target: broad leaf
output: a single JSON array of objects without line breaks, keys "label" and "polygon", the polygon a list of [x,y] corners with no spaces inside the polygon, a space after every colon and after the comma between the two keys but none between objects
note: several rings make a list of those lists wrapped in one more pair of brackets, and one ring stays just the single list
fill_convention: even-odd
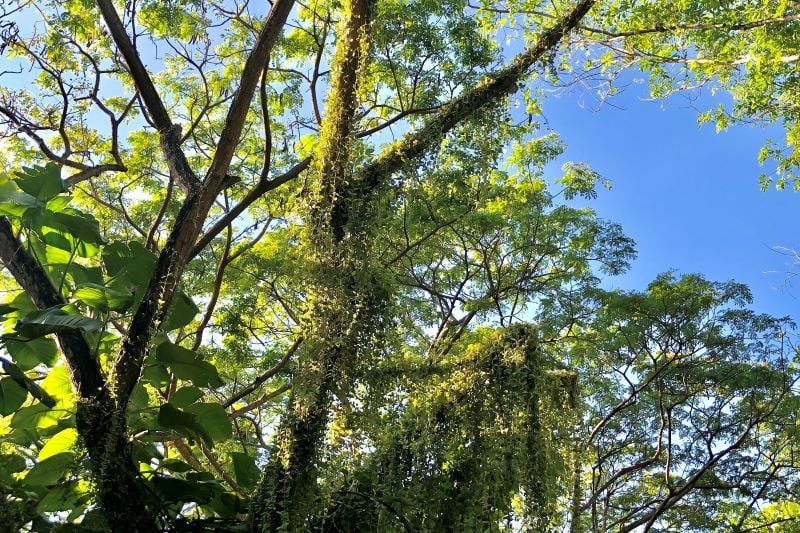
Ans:
[{"label": "broad leaf", "polygon": [[250,455],[242,452],[234,452],[230,454],[233,462],[234,472],[237,483],[247,490],[254,489],[260,477],[261,473],[254,460]]},{"label": "broad leaf", "polygon": [[68,314],[61,306],[51,308],[32,314],[20,319],[17,323],[16,327],[16,331],[27,338],[35,338],[44,336],[53,333],[78,330],[88,332],[95,332],[102,329],[102,323],[97,320],[77,314]]},{"label": "broad leaf", "polygon": [[4,340],[5,347],[15,363],[23,370],[29,370],[42,363],[48,366],[53,366],[57,360],[57,347],[55,343],[52,339],[44,338],[38,338],[24,341],[11,339]]},{"label": "broad leaf", "polygon": [[55,163],[49,163],[44,167],[37,165],[30,167],[23,167],[22,171],[17,172],[17,177],[16,181],[17,185],[21,190],[35,198],[40,202],[44,203],[52,199],[65,190],[64,184],[60,176],[60,169]]},{"label": "broad leaf", "polygon": [[205,428],[209,436],[216,442],[221,442],[232,438],[232,425],[223,407],[218,403],[195,403],[185,408],[187,412],[195,414],[199,423]]},{"label": "broad leaf", "polygon": [[183,435],[202,440],[207,446],[212,447],[214,443],[212,437],[203,424],[201,424],[195,414],[180,409],[170,403],[166,403],[160,407],[158,417],[158,422],[163,428],[173,430]]},{"label": "broad leaf", "polygon": [[17,383],[15,380],[9,377],[0,378],[0,416],[6,416],[15,412],[23,405],[27,397],[28,391]]},{"label": "broad leaf", "polygon": [[78,431],[74,428],[67,428],[52,436],[46,443],[40,451],[38,457],[40,461],[62,453],[73,453],[73,449],[78,439]]},{"label": "broad leaf", "polygon": [[97,309],[103,312],[111,311],[122,312],[126,311],[133,303],[133,296],[129,293],[119,291],[95,284],[85,284],[75,290],[73,294],[74,298],[93,308]]},{"label": "broad leaf", "polygon": [[166,320],[162,323],[162,330],[169,331],[179,329],[191,323],[199,311],[199,309],[189,296],[187,296],[184,292],[180,291],[175,296],[168,312]]},{"label": "broad leaf", "polygon": [[70,468],[74,462],[75,457],[72,452],[64,452],[49,457],[36,464],[28,473],[23,482],[27,485],[44,487],[55,484]]},{"label": "broad leaf", "polygon": [[196,386],[217,388],[224,384],[215,366],[203,360],[201,356],[195,352],[168,342],[164,342],[158,346],[156,353],[156,360],[160,363],[169,367],[176,377],[186,380],[191,380]]}]

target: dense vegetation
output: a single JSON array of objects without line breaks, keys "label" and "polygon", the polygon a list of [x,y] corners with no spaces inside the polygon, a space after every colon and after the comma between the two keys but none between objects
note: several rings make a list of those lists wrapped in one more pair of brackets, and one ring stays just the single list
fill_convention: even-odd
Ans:
[{"label": "dense vegetation", "polygon": [[0,339],[0,530],[65,531],[796,531],[800,526],[797,362],[792,321],[753,312],[747,286],[666,272],[641,291],[602,291],[601,278],[625,272],[636,252],[622,228],[572,200],[592,197],[603,179],[584,162],[567,162],[558,177],[549,169],[565,148],[555,133],[540,126],[539,108],[546,89],[580,80],[609,97],[620,73],[645,72],[654,98],[697,86],[730,92],[733,103],[701,114],[722,129],[741,121],[783,124],[786,139],[767,142],[758,157],[768,165],[762,184],[794,185],[799,154],[800,3],[787,0],[323,0],[252,3],[221,0],[16,0],[0,4],[0,123],[0,246],[3,330]]}]

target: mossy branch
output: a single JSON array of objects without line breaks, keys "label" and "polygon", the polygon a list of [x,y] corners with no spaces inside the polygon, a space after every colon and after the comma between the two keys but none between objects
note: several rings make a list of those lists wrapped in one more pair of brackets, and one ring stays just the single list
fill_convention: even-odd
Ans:
[{"label": "mossy branch", "polygon": [[554,50],[562,39],[577,27],[580,21],[595,4],[597,0],[582,0],[575,5],[571,12],[557,22],[554,26],[542,33],[534,45],[518,55],[504,68],[488,76],[474,87],[442,106],[441,110],[419,130],[408,134],[358,171],[358,180],[362,182],[367,189],[374,189],[409,161],[432,149],[457,125],[481,109],[517,90],[518,84],[535,63],[545,57]]}]

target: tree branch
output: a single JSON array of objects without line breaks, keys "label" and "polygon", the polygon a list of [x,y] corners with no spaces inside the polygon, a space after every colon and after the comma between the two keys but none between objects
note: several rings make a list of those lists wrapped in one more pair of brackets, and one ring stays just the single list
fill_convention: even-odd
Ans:
[{"label": "tree branch", "polygon": [[[131,322],[128,335],[124,340],[114,368],[114,382],[116,389],[118,408],[123,411],[140,375],[145,355],[151,339],[165,317],[187,262],[191,259],[195,242],[211,207],[216,197],[226,184],[226,173],[241,131],[261,70],[285,23],[294,0],[276,0],[260,35],[254,51],[247,60],[240,85],[233,103],[208,176],[201,186],[189,189],[166,243],[160,255],[153,275],[145,291],[142,301]],[[164,152],[168,153],[169,147],[163,146]]]},{"label": "tree branch", "polygon": [[442,110],[418,131],[407,134],[403,140],[395,144],[371,162],[358,170],[358,176],[368,189],[374,188],[392,174],[401,168],[404,163],[421,155],[433,147],[443,139],[445,135],[461,122],[489,104],[517,90],[517,84],[534,64],[555,48],[560,40],[576,28],[579,22],[594,5],[596,0],[580,0],[571,12],[542,34],[534,45],[520,54],[505,68],[488,76],[476,86],[442,106]]},{"label": "tree branch", "polygon": [[144,103],[159,134],[162,149],[173,177],[185,190],[189,191],[198,186],[198,180],[190,166],[186,157],[180,146],[180,126],[173,124],[161,98],[150,77],[113,4],[111,0],[97,0],[97,4],[105,21],[111,35],[127,65],[134,83]]}]

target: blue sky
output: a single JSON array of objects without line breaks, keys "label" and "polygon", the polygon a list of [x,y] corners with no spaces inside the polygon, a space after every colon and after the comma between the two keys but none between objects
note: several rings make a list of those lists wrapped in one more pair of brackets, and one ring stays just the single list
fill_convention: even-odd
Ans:
[{"label": "blue sky", "polygon": [[[646,85],[632,85],[597,111],[597,99],[574,91],[546,101],[543,111],[549,127],[560,134],[569,147],[560,161],[585,161],[613,183],[611,191],[600,190],[598,199],[589,203],[601,216],[619,223],[636,242],[639,255],[628,274],[607,281],[609,286],[631,289],[641,289],[660,272],[671,269],[686,273],[698,272],[713,280],[734,279],[748,284],[754,294],[754,310],[773,314],[798,316],[800,307],[800,277],[794,289],[786,286],[787,274],[793,271],[800,274],[800,266],[793,268],[791,257],[776,252],[774,246],[800,250],[798,211],[799,193],[772,190],[762,193],[757,178],[763,170],[757,163],[757,153],[768,136],[780,141],[780,128],[765,129],[749,126],[738,126],[717,134],[713,125],[697,126],[697,107],[692,108],[686,96],[676,95],[665,101],[648,101]],[[718,102],[707,95],[702,95],[694,105],[704,109]]]}]

